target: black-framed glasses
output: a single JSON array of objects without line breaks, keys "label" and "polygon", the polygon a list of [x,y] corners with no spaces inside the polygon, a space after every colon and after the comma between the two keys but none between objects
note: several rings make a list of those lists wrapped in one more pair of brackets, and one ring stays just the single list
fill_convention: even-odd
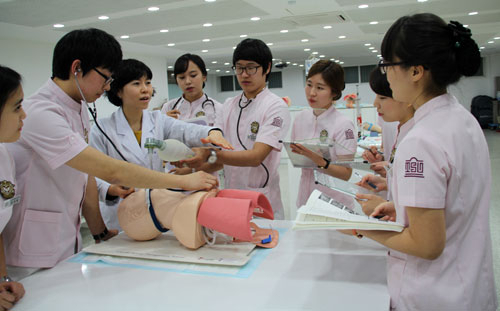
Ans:
[{"label": "black-framed glasses", "polygon": [[114,80],[114,78],[112,77],[110,77],[101,72],[96,68],[94,67],[95,68],[91,68],[96,72],[102,77],[105,79],[104,85],[108,85],[112,83]]},{"label": "black-framed glasses", "polygon": [[240,66],[233,66],[231,67],[237,76],[243,74],[244,70],[248,75],[253,75],[257,73],[258,68],[262,66],[259,65],[257,66],[246,66],[248,67]]},{"label": "black-framed glasses", "polygon": [[382,74],[386,74],[387,72],[387,67],[395,66],[400,65],[402,65],[406,63],[407,62],[392,62],[394,63],[388,62],[383,61],[385,60],[380,60],[378,64],[378,67],[380,71]]}]

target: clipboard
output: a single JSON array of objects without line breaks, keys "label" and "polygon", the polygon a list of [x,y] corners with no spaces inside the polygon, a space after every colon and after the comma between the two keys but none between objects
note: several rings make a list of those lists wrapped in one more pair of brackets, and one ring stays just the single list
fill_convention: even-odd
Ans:
[{"label": "clipboard", "polygon": [[317,168],[317,166],[312,160],[307,157],[293,152],[291,148],[291,144],[300,144],[321,156],[321,157],[331,160],[330,149],[335,145],[332,143],[320,143],[312,141],[282,141],[283,144],[291,162],[294,167],[299,168]]},{"label": "clipboard", "polygon": [[319,184],[331,189],[342,193],[355,198],[357,193],[366,194],[376,194],[371,191],[357,185],[341,179],[336,178],[326,174],[324,174],[316,170],[315,169],[314,174],[315,184]]}]

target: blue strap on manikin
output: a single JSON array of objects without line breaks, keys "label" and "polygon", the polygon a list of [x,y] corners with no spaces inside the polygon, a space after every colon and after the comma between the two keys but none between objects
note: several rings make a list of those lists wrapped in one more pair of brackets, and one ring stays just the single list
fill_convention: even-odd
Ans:
[{"label": "blue strap on manikin", "polygon": [[153,189],[146,189],[146,202],[148,206],[150,214],[150,215],[155,226],[160,232],[167,232],[169,229],[164,228],[161,224],[156,216],[152,203],[151,196],[151,190]]}]

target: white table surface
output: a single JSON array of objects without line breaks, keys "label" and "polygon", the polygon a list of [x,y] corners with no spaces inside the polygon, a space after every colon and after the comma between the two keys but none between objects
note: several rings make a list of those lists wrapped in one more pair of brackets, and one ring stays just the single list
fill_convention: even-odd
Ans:
[{"label": "white table surface", "polygon": [[[386,250],[369,239],[359,239],[332,231],[294,231],[290,229],[281,235],[279,245],[271,251],[248,278],[238,278],[204,275],[90,264],[82,264],[64,261],[53,268],[38,273],[22,280],[27,294],[12,310],[49,310],[53,311],[64,310],[252,310],[389,310],[389,297],[386,285]],[[273,227],[290,228],[292,223],[288,221],[274,221]]]}]

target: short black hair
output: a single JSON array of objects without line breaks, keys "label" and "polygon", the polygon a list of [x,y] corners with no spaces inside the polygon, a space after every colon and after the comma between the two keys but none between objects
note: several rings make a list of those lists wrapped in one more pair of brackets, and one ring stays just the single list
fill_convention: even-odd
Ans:
[{"label": "short black hair", "polygon": [[341,98],[342,92],[345,88],[345,76],[343,68],[338,64],[329,60],[319,60],[311,66],[308,72],[307,79],[320,73],[323,79],[331,89],[331,90],[334,95],[333,100],[337,100]]},{"label": "short black hair", "polygon": [[372,90],[377,94],[383,96],[392,98],[392,91],[388,82],[386,74],[382,74],[379,67],[375,67],[370,74],[370,76],[369,83]]},{"label": "short black hair", "polygon": [[126,59],[121,61],[119,65],[116,69],[113,75],[114,79],[110,86],[110,90],[106,91],[106,95],[109,101],[114,105],[119,107],[123,105],[122,99],[118,97],[118,93],[122,90],[125,85],[134,80],[137,80],[145,76],[150,80],[151,80],[153,76],[152,72],[149,67],[142,62],[135,59]]},{"label": "short black hair", "polygon": [[52,65],[52,78],[56,77],[63,80],[68,80],[72,62],[78,58],[81,62],[81,68],[84,75],[95,67],[103,67],[113,72],[120,62],[122,58],[122,51],[119,43],[113,36],[101,30],[93,28],[85,29],[73,30],[62,37],[57,43],[54,49]]},{"label": "short black hair", "polygon": [[[199,55],[187,53],[179,57],[176,61],[174,67],[174,79],[176,80],[177,75],[181,74],[187,71],[189,65],[189,61],[191,61],[195,64],[197,65],[201,72],[204,77],[207,77],[207,72],[205,64],[203,60]],[[203,82],[203,89],[205,86],[205,82]]]},{"label": "short black hair", "polygon": [[385,61],[393,61],[397,56],[405,67],[421,65],[426,69],[430,70],[433,84],[429,88],[442,89],[458,81],[462,75],[471,76],[477,72],[481,60],[478,46],[471,36],[471,31],[458,22],[452,21],[448,24],[441,18],[431,13],[423,13],[410,16],[404,16],[398,19],[389,29],[385,35],[382,44],[382,55]]},{"label": "short black hair", "polygon": [[20,74],[8,67],[0,65],[0,117],[6,103],[8,99],[12,94],[12,93],[16,91],[21,84],[22,80]]},{"label": "short black hair", "polygon": [[[268,68],[272,69],[272,59],[273,57],[271,51],[267,45],[261,40],[257,39],[248,38],[240,42],[237,46],[233,53],[233,66],[240,60],[244,60],[253,61],[259,64],[262,68],[264,74],[268,69]],[[271,70],[266,76],[266,80],[267,82]]]}]

